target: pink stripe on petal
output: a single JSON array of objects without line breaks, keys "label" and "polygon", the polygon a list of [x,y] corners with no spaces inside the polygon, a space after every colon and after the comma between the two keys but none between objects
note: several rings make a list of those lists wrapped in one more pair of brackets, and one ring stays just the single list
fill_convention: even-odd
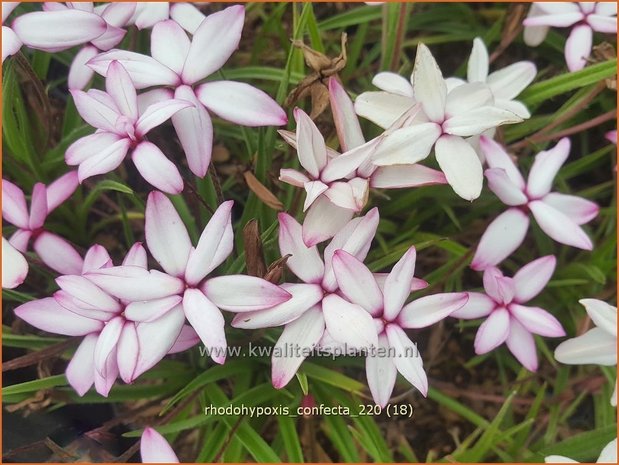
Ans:
[{"label": "pink stripe on petal", "polygon": [[196,95],[205,107],[223,119],[240,125],[253,127],[268,126],[281,126],[287,124],[288,120],[285,112],[268,94],[248,84],[231,81],[214,81],[200,85],[196,90]]},{"label": "pink stripe on petal", "polygon": [[191,251],[187,264],[185,275],[186,282],[191,285],[196,285],[227,258],[233,250],[234,241],[231,220],[233,201],[226,201],[219,206],[204,229],[197,244],[196,248]]},{"label": "pink stripe on petal", "polygon": [[25,196],[22,190],[16,185],[6,179],[2,179],[2,217],[8,222],[20,228],[27,229],[29,226],[29,214]]},{"label": "pink stripe on petal", "polygon": [[552,255],[548,255],[535,260],[529,263],[523,267],[514,275],[513,280],[515,287],[515,300],[520,303],[529,301],[541,292],[547,284],[551,277],[556,267],[556,257]]},{"label": "pink stripe on petal", "polygon": [[146,207],[145,220],[145,236],[149,251],[166,272],[171,275],[180,277],[184,275],[192,244],[184,224],[170,200],[160,192],[154,191],[149,194]]},{"label": "pink stripe on petal", "polygon": [[140,450],[141,458],[143,463],[179,463],[179,460],[173,450],[163,436],[153,429],[148,426],[143,432],[140,443]]},{"label": "pink stripe on petal", "polygon": [[293,296],[283,289],[263,279],[251,276],[237,275],[230,275],[212,278],[207,280],[201,285],[201,289],[209,300],[213,302],[216,306],[222,309],[234,312],[245,312],[266,309],[287,301]]},{"label": "pink stripe on petal", "polygon": [[241,5],[234,5],[223,10],[209,15],[202,21],[193,35],[192,42],[188,52],[182,74],[183,81],[188,84],[193,84],[220,69],[237,48],[241,37],[245,14],[245,8]]},{"label": "pink stripe on petal", "polygon": [[52,297],[36,300],[21,305],[15,309],[15,313],[18,317],[37,328],[51,333],[72,336],[81,336],[100,331],[104,326],[101,321],[84,317],[76,314],[64,308]]},{"label": "pink stripe on petal", "polygon": [[65,372],[67,380],[81,398],[94,384],[94,349],[98,338],[98,334],[89,334],[83,339],[68,365]]},{"label": "pink stripe on petal", "polygon": [[120,115],[117,108],[111,107],[103,103],[96,97],[96,93],[91,92],[87,93],[79,90],[70,90],[74,100],[75,104],[80,115],[87,123],[96,128],[111,132],[116,132],[116,122]]},{"label": "pink stripe on petal", "polygon": [[570,217],[541,201],[534,201],[529,204],[529,207],[541,229],[550,237],[558,242],[585,250],[593,250],[593,244],[590,239],[581,227],[574,222]]},{"label": "pink stripe on petal", "polygon": [[488,227],[482,236],[471,264],[472,269],[480,271],[497,264],[507,257],[522,244],[529,226],[529,220],[528,215],[516,208],[510,208],[497,217]]},{"label": "pink stripe on petal", "polygon": [[83,265],[83,259],[71,244],[64,239],[52,233],[44,231],[33,241],[33,247],[39,257],[48,267],[61,274],[73,274],[80,275]]},{"label": "pink stripe on petal", "polygon": [[150,142],[142,141],[132,152],[132,160],[136,167],[144,179],[156,188],[166,193],[175,194],[182,192],[184,185],[181,175],[176,167],[163,153],[157,146]]},{"label": "pink stripe on petal", "polygon": [[183,308],[188,321],[197,333],[203,343],[210,351],[211,358],[218,364],[224,364],[226,356],[227,343],[224,330],[225,322],[223,315],[217,306],[213,303],[198,289],[187,289],[184,294],[183,301]]}]

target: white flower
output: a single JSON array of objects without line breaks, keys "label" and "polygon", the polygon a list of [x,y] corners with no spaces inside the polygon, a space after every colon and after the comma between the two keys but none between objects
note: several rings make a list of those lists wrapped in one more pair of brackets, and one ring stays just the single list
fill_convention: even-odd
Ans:
[{"label": "white flower", "polygon": [[[617,463],[617,439],[614,439],[609,443],[605,446],[597,460],[596,463]],[[545,458],[545,463],[580,463],[576,461],[567,457],[556,455],[552,455]]]},{"label": "white flower", "polygon": [[[565,341],[558,346],[555,351],[555,357],[559,362],[567,364],[594,364],[606,366],[616,366],[617,362],[617,308],[597,299],[583,299],[579,301],[585,308],[589,316],[596,326],[580,336]],[[617,387],[615,382],[615,388],[611,400],[611,405],[617,406]]]}]

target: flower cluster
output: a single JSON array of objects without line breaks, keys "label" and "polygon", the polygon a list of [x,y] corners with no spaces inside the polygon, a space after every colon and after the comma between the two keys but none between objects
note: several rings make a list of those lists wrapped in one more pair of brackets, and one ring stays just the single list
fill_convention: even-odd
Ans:
[{"label": "flower cluster", "polygon": [[[300,108],[293,108],[294,131],[279,130],[280,137],[296,151],[298,162],[280,169],[278,180],[306,191],[300,221],[290,212],[278,213],[279,251],[293,277],[289,283],[267,275],[260,277],[231,272],[227,260],[234,252],[233,200],[221,201],[194,242],[168,194],[182,194],[188,181],[181,163],[147,137],[150,131],[170,120],[192,174],[203,179],[209,170],[214,140],[213,117],[242,127],[287,126],[287,113],[270,95],[246,83],[226,80],[221,69],[240,44],[246,9],[238,4],[206,16],[193,5],[181,3],[46,3],[40,11],[24,13],[5,26],[18,3],[3,3],[3,61],[24,47],[53,53],[80,45],[69,70],[68,87],[78,113],[95,132],[75,140],[63,153],[68,172],[50,184],[35,183],[28,202],[22,189],[9,180],[2,179],[2,217],[12,228],[10,239],[3,238],[3,288],[13,289],[25,281],[30,260],[37,259],[55,274],[56,292],[18,306],[14,314],[35,327],[54,334],[83,338],[66,369],[67,380],[81,397],[93,386],[100,395],[107,396],[118,379],[131,384],[167,356],[203,343],[215,364],[226,363],[226,311],[234,314],[231,327],[247,330],[281,327],[271,362],[271,382],[277,390],[288,385],[312,350],[364,352],[368,388],[376,404],[384,407],[390,400],[399,373],[425,397],[428,392],[428,378],[416,346],[406,330],[427,328],[447,318],[484,319],[475,335],[474,353],[485,354],[504,344],[527,371],[539,368],[535,336],[555,338],[567,335],[552,311],[528,303],[544,290],[555,270],[557,258],[550,254],[531,261],[509,278],[499,268],[527,239],[531,215],[544,234],[559,243],[589,251],[594,244],[582,227],[598,216],[599,206],[586,198],[552,191],[553,181],[570,155],[570,139],[564,138],[534,156],[526,182],[520,171],[530,160],[514,157],[494,138],[500,126],[524,122],[532,113],[517,97],[537,77],[536,65],[525,60],[491,72],[488,50],[480,38],[474,40],[465,78],[445,77],[427,45],[419,44],[410,81],[390,71],[377,74],[372,82],[381,91],[366,91],[353,101],[336,76],[328,78],[328,95],[339,147],[330,148],[314,120]],[[400,257],[391,257],[392,269],[374,273],[365,263],[380,224],[377,206],[364,213],[374,191],[449,185],[458,197],[472,202],[481,195],[485,177],[488,189],[508,208],[491,222],[479,240],[470,267],[482,273],[484,291],[428,292],[428,282],[415,276],[417,249],[409,243]],[[102,245],[93,245],[84,253],[45,225],[48,215],[74,194],[84,180],[115,171],[128,155],[144,180],[156,189],[148,194],[144,216],[144,244],[136,242],[117,266]],[[601,3],[545,3],[534,3],[524,24],[527,44],[541,44],[548,26],[573,27],[564,52],[570,71],[585,67],[594,32],[616,33],[616,5]],[[554,356],[561,363],[616,365],[616,308],[595,300],[581,300],[596,327],[558,346]],[[153,428],[146,428],[140,442],[143,461],[179,462],[168,443]],[[150,56],[118,48],[129,28],[150,28]],[[384,130],[368,142],[357,116],[377,124]],[[89,88],[96,73],[104,78],[105,90]],[[438,164],[439,170],[419,163]]]}]

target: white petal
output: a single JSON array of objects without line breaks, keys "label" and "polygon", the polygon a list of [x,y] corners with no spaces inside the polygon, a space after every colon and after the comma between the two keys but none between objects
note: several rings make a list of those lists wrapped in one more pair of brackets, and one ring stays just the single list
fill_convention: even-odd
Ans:
[{"label": "white petal", "polygon": [[182,299],[178,294],[171,296],[153,300],[132,302],[126,306],[124,313],[126,319],[137,322],[150,322],[159,318],[180,303]]},{"label": "white petal", "polygon": [[441,169],[444,173],[448,182],[453,189],[455,193],[464,199],[471,201],[479,197],[483,183],[483,173],[481,163],[474,149],[465,141],[460,137],[447,135],[443,135],[438,139],[435,149],[435,155]]},{"label": "white petal", "polygon": [[391,396],[395,384],[397,373],[397,369],[393,360],[389,355],[389,344],[386,334],[381,334],[378,338],[378,348],[373,354],[369,354],[366,358],[366,375],[369,389],[376,404],[384,408],[387,404]]},{"label": "white petal", "polygon": [[[524,29],[523,38],[524,42],[528,45],[534,47],[540,45],[544,40],[548,32],[549,28],[548,26],[527,26],[525,25]],[[533,18],[537,16],[545,15],[545,13],[539,6],[537,2],[531,4],[527,18]]]},{"label": "white petal", "polygon": [[486,82],[486,78],[488,77],[489,65],[489,58],[487,49],[482,40],[478,37],[476,37],[473,42],[473,47],[468,61],[467,70],[467,78],[468,82]]},{"label": "white petal", "polygon": [[44,231],[34,240],[33,247],[40,259],[49,267],[61,274],[80,274],[83,266],[83,260],[80,255],[71,244],[62,238],[54,234]]},{"label": "white petal", "polygon": [[580,226],[575,223],[571,218],[561,212],[541,201],[534,201],[529,203],[529,207],[532,213],[540,227],[547,235],[558,242],[585,250],[592,250],[593,245],[590,239]]},{"label": "white petal", "polygon": [[78,178],[80,183],[86,179],[93,176],[110,172],[117,168],[122,162],[126,156],[132,141],[128,138],[121,138],[102,151],[94,154],[79,164],[78,173]]},{"label": "white petal", "polygon": [[458,136],[467,136],[478,135],[489,129],[506,124],[511,124],[521,122],[522,118],[511,112],[495,106],[485,105],[449,118],[443,125],[443,129],[446,133]]},{"label": "white petal", "polygon": [[579,24],[573,28],[565,44],[565,56],[568,69],[572,72],[577,71],[585,67],[586,64],[591,52],[593,37],[593,32],[590,26],[585,24]]},{"label": "white petal", "polygon": [[[371,272],[363,263],[353,256],[342,250],[336,250],[333,257],[332,266],[341,292],[349,301],[362,307],[374,316],[378,316],[383,307],[383,296]],[[406,283],[405,287],[410,290],[410,283]]]},{"label": "white petal", "polygon": [[118,301],[110,296],[86,278],[82,276],[74,275],[64,275],[56,278],[56,282],[61,289],[69,294],[73,297],[96,309],[108,312],[118,312],[122,310],[122,307]]},{"label": "white petal", "polygon": [[95,371],[94,364],[94,351],[98,336],[97,334],[89,334],[83,339],[68,365],[65,372],[68,382],[75,390],[80,397],[86,393],[94,383],[94,375]]},{"label": "white petal", "polygon": [[532,334],[516,320],[511,319],[510,324],[510,331],[505,342],[510,351],[527,370],[536,371],[538,366],[538,361],[535,342]]},{"label": "white petal", "polygon": [[208,299],[213,302],[216,306],[222,309],[235,312],[245,312],[266,309],[290,300],[292,295],[278,286],[258,277],[239,275],[229,275],[227,276],[220,276],[206,280],[200,287]]},{"label": "white petal", "polygon": [[552,255],[548,255],[535,260],[529,263],[523,267],[514,275],[513,279],[516,291],[515,298],[517,302],[522,303],[529,301],[541,292],[547,284],[551,277],[556,267],[556,257]]},{"label": "white petal", "polygon": [[74,313],[64,308],[52,297],[31,301],[21,305],[14,310],[17,316],[28,323],[37,328],[51,333],[72,336],[82,336],[91,333],[99,332],[103,327],[103,323],[98,320],[85,317]]},{"label": "white petal", "polygon": [[477,292],[468,292],[468,301],[459,309],[451,313],[449,316],[456,318],[467,319],[475,319],[487,316],[494,310],[497,305],[496,302],[485,294]]},{"label": "white petal", "polygon": [[510,65],[500,70],[495,71],[488,76],[487,83],[490,87],[494,95],[495,99],[504,99],[509,100],[513,99],[521,93],[535,78],[537,71],[535,64],[528,61],[521,61]]},{"label": "white petal", "polygon": [[364,92],[357,97],[354,104],[355,110],[358,115],[371,121],[385,129],[391,126],[408,110],[416,103],[412,97],[404,97],[400,95],[387,92]]},{"label": "white petal", "polygon": [[286,263],[288,268],[298,277],[303,281],[307,283],[317,283],[322,279],[324,272],[324,265],[316,247],[317,246],[307,247],[303,241],[302,234],[302,227],[294,218],[284,212],[278,215],[279,223],[279,245],[281,256],[291,255]]},{"label": "white petal", "polygon": [[9,181],[2,179],[2,215],[5,220],[19,228],[28,229],[29,223],[29,213],[24,193],[18,186]]},{"label": "white petal", "polygon": [[377,335],[373,320],[370,314],[360,306],[349,302],[334,294],[329,294],[323,299],[322,306],[326,327],[332,337],[337,341],[345,344],[351,348],[363,350],[377,345]]},{"label": "white petal", "polygon": [[371,176],[370,182],[371,188],[395,188],[418,187],[427,185],[442,184],[447,184],[446,176],[440,171],[436,170],[417,164],[412,165],[398,165],[384,166],[377,168]]},{"label": "white petal", "polygon": [[76,90],[72,90],[71,92],[77,109],[80,115],[87,123],[96,128],[111,132],[116,132],[116,122],[120,115],[118,109],[115,105],[111,106],[103,103],[96,97],[98,93],[90,91],[86,92]]},{"label": "white petal", "polygon": [[359,167],[366,163],[375,152],[376,148],[380,146],[381,140],[377,138],[367,143],[364,143],[336,157],[329,160],[320,175],[320,179],[327,183],[340,179],[347,178],[355,174]]},{"label": "white petal", "polygon": [[106,91],[113,100],[121,115],[129,117],[132,121],[136,121],[138,117],[137,96],[135,88],[129,75],[120,62],[116,61],[112,61],[107,71],[106,84]]},{"label": "white petal", "polygon": [[384,318],[388,321],[395,319],[401,311],[404,304],[410,295],[413,281],[416,261],[416,248],[410,247],[394,266],[391,272],[388,274],[383,287],[384,301]]},{"label": "white petal", "polygon": [[182,73],[184,64],[190,48],[190,42],[185,32],[174,20],[167,20],[159,22],[153,27],[151,35],[151,53],[152,57],[179,75]]},{"label": "white petal", "polygon": [[186,289],[183,299],[183,307],[187,318],[189,322],[196,331],[205,347],[209,349],[211,357],[216,363],[221,364],[225,363],[227,343],[224,329],[225,321],[221,312],[202,292],[196,289]]},{"label": "white petal", "polygon": [[294,114],[297,126],[296,131],[297,150],[300,163],[314,178],[318,178],[322,169],[324,168],[327,162],[327,157],[325,141],[322,135],[315,124],[311,119],[303,110],[296,108]]},{"label": "white petal", "polygon": [[148,107],[138,120],[135,127],[136,136],[140,137],[143,136],[149,132],[150,130],[166,121],[179,111],[192,106],[191,102],[176,99],[172,99],[156,103]]},{"label": "white petal", "polygon": [[421,103],[425,113],[433,121],[442,122],[444,118],[447,90],[441,71],[430,51],[424,44],[420,43],[417,48],[417,52],[415,62],[413,74],[413,82],[414,96],[416,101]]},{"label": "white petal", "polygon": [[597,463],[617,463],[617,439],[614,439],[606,445],[600,454],[599,459],[598,457]]},{"label": "white petal", "polygon": [[[126,383],[132,383],[135,377],[134,374],[140,350],[135,323],[131,322],[125,322],[122,328],[120,336],[118,340],[117,347],[116,360],[118,367],[120,378]],[[151,346],[155,346],[155,344],[151,344]]]},{"label": "white petal", "polygon": [[396,130],[384,138],[380,145],[377,148],[373,156],[373,164],[380,166],[398,164],[413,164],[426,158],[430,152],[432,147],[440,136],[442,132],[441,128],[438,124],[432,123],[423,123]]},{"label": "white petal", "polygon": [[616,349],[617,339],[601,328],[593,328],[582,335],[562,342],[555,350],[555,357],[560,363],[577,365],[584,364],[595,364],[607,366],[617,365],[617,358]]},{"label": "white petal", "polygon": [[543,202],[571,218],[576,224],[581,225],[587,223],[598,215],[600,207],[595,203],[581,197],[552,192],[543,197]]},{"label": "white petal", "polygon": [[119,316],[110,320],[105,326],[99,335],[95,348],[94,355],[94,365],[96,370],[102,377],[106,378],[108,375],[108,358],[112,356],[115,352],[117,343],[124,325],[124,318]]},{"label": "white petal", "polygon": [[617,17],[598,15],[600,14],[592,14],[587,17],[587,22],[591,27],[595,31],[604,33],[617,34]]},{"label": "white petal", "polygon": [[509,305],[509,310],[513,318],[515,318],[531,333],[547,337],[558,337],[565,336],[565,332],[560,322],[552,315],[543,309],[538,307],[528,307],[513,303]]},{"label": "white petal", "polygon": [[303,241],[307,246],[311,247],[332,237],[352,218],[354,211],[346,208],[342,208],[334,204],[325,196],[321,196],[312,204],[307,213],[303,225],[302,230]]},{"label": "white petal", "polygon": [[173,450],[165,438],[152,428],[148,427],[143,432],[140,443],[140,452],[142,463],[178,463],[179,461]]},{"label": "white petal", "polygon": [[543,151],[536,155],[535,160],[531,168],[527,185],[527,192],[531,198],[540,198],[549,193],[554,179],[559,170],[568,158],[571,146],[569,138],[563,138],[551,149]]},{"label": "white petal", "polygon": [[2,63],[8,57],[13,55],[17,53],[22,46],[22,42],[12,29],[6,26],[2,26]]},{"label": "white petal", "polygon": [[192,246],[189,236],[183,222],[171,202],[164,194],[154,191],[149,194],[145,216],[145,236],[149,251],[166,272],[174,276],[183,276]]},{"label": "white petal", "polygon": [[528,200],[524,192],[516,185],[511,180],[504,169],[500,168],[492,168],[486,170],[484,173],[488,181],[488,186],[492,192],[494,192],[504,204],[511,206],[517,206],[526,204]]},{"label": "white petal", "polygon": [[428,385],[427,376],[423,367],[423,362],[415,344],[411,341],[403,330],[399,327],[390,323],[386,328],[386,332],[390,346],[396,351],[393,360],[398,370],[406,380],[419,390],[424,397],[427,395]]},{"label": "white petal", "polygon": [[445,318],[461,308],[467,303],[468,299],[467,293],[462,292],[460,293],[445,293],[425,296],[415,300],[404,307],[397,320],[399,325],[403,328],[424,328],[432,325]]},{"label": "white petal", "polygon": [[132,151],[132,159],[137,169],[145,180],[158,189],[166,193],[175,194],[182,192],[184,185],[183,180],[177,168],[163,153],[157,146],[152,143],[147,141],[143,141]]},{"label": "white petal", "polygon": [[330,188],[321,181],[309,181],[303,185],[304,189],[306,192],[306,196],[303,207],[303,212],[307,211],[317,198]]},{"label": "white petal", "polygon": [[177,22],[185,30],[193,35],[206,17],[202,12],[191,3],[181,2],[183,3],[174,3],[170,5],[170,10],[169,12],[170,18]]},{"label": "white petal", "polygon": [[331,109],[342,151],[349,151],[364,144],[365,141],[352,101],[340,83],[335,77],[331,77],[328,84]]},{"label": "white petal", "polygon": [[448,120],[456,116],[460,116],[484,106],[488,106],[493,104],[493,94],[489,86],[482,82],[475,82],[471,83],[466,83],[453,89],[447,94],[445,112]]},{"label": "white petal", "polygon": [[94,75],[94,71],[89,67],[87,66],[87,62],[96,56],[100,51],[94,46],[89,45],[81,48],[75,56],[71,64],[68,76],[68,85],[69,89],[75,89],[82,90],[88,85]]},{"label": "white petal", "polygon": [[519,189],[523,190],[525,187],[525,181],[509,154],[505,150],[504,148],[490,137],[483,135],[479,138],[480,144],[480,148],[490,168],[499,168],[504,170],[509,178]]},{"label": "white petal", "polygon": [[139,266],[128,266],[123,266],[102,269],[95,272],[84,275],[108,293],[123,300],[134,301],[142,301],[162,298],[177,294],[182,293],[185,287],[184,282],[179,279],[164,273],[154,270],[149,271]]},{"label": "white petal", "polygon": [[12,289],[20,285],[26,278],[28,271],[28,265],[22,254],[17,250],[2,236],[2,288],[8,289]]},{"label": "white petal", "polygon": [[272,368],[272,384],[277,389],[283,388],[294,376],[303,361],[319,342],[325,331],[325,320],[319,307],[313,307],[302,315],[301,317],[286,325],[273,350],[273,354],[271,362]]},{"label": "white petal", "polygon": [[487,228],[481,238],[471,265],[474,270],[483,270],[490,266],[494,266],[507,257],[522,244],[529,226],[529,216],[517,208],[510,208],[497,217]]},{"label": "white petal", "polygon": [[615,337],[617,336],[617,308],[610,305],[605,302],[595,299],[582,299],[578,301],[585,307],[588,314],[596,326],[604,330],[608,333]]},{"label": "white petal", "polygon": [[499,308],[492,311],[492,312],[479,328],[475,338],[475,350],[476,354],[484,354],[494,349],[503,343],[508,338],[510,327],[510,319],[509,312],[504,308]]},{"label": "white petal", "polygon": [[231,222],[231,212],[234,202],[232,201],[226,201],[219,206],[204,229],[201,235],[195,250],[191,251],[186,268],[185,279],[188,284],[192,285],[196,285],[206,276],[218,266],[229,256],[233,249],[233,232]]}]

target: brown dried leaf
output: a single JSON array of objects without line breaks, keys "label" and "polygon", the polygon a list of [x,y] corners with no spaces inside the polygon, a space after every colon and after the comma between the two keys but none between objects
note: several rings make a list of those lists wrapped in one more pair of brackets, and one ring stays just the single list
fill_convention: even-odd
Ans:
[{"label": "brown dried leaf", "polygon": [[291,255],[289,254],[281,258],[270,264],[266,273],[264,276],[264,279],[274,284],[278,284],[282,277],[285,265],[287,261]]},{"label": "brown dried leaf", "polygon": [[263,248],[262,242],[260,236],[259,228],[257,220],[251,219],[247,223],[243,229],[243,235],[245,250],[245,257],[247,272],[250,276],[263,277],[267,271],[266,265],[264,261]]},{"label": "brown dried leaf", "polygon": [[246,170],[243,175],[248,186],[257,196],[261,201],[271,208],[277,211],[283,210],[283,205],[281,201],[265,186],[258,180],[252,172]]}]

